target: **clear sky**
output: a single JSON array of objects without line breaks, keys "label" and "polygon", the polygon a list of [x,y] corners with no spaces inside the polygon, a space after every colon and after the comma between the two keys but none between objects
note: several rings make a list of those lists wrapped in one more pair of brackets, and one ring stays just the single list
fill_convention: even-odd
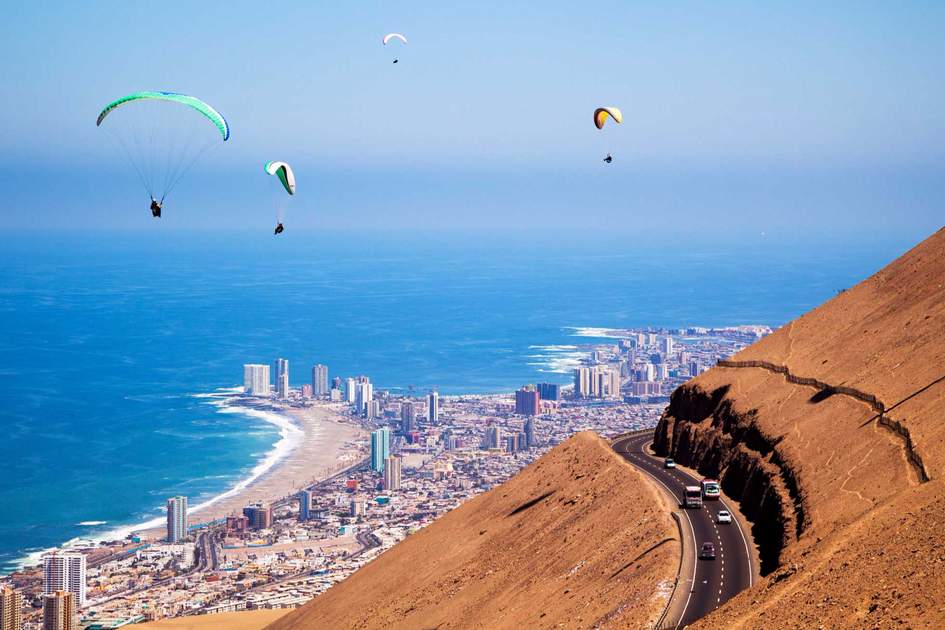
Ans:
[{"label": "clear sky", "polygon": [[[323,229],[580,229],[588,232],[761,231],[865,229],[906,229],[921,234],[941,226],[945,201],[945,4],[858,2],[725,3],[537,2],[356,2],[327,3],[183,2],[7,3],[0,26],[0,98],[0,228],[156,229],[147,210],[147,198],[119,150],[93,121],[104,104],[126,93],[147,88],[199,95],[226,115],[233,138],[199,164],[169,199],[160,229],[270,228],[274,217],[264,198],[261,163],[278,158],[294,163],[300,187],[286,220],[292,227]],[[594,106],[621,106],[625,123],[598,133],[590,121]],[[410,40],[395,66],[379,39],[388,31],[402,31]],[[609,150],[616,158],[609,167],[600,160]]]}]

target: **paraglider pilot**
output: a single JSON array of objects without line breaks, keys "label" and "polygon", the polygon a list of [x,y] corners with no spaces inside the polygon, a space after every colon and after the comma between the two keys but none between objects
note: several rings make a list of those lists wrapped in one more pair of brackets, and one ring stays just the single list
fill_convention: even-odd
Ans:
[{"label": "paraglider pilot", "polygon": [[158,201],[152,197],[150,207],[153,217],[159,218],[161,217],[162,203]]},{"label": "paraglider pilot", "polygon": [[612,156],[609,154],[607,154],[607,155],[603,160],[605,163],[610,164],[613,160]]},{"label": "paraglider pilot", "polygon": [[274,235],[278,235],[284,231],[284,227],[282,223],[280,222],[279,222],[274,231]]}]

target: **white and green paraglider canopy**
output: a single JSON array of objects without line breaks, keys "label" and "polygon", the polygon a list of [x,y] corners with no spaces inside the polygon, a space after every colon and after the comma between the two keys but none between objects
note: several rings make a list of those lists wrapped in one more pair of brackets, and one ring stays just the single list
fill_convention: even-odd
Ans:
[{"label": "white and green paraglider canopy", "polygon": [[288,194],[293,196],[296,191],[296,183],[294,174],[288,163],[280,161],[268,161],[264,167],[267,174],[277,176]]}]

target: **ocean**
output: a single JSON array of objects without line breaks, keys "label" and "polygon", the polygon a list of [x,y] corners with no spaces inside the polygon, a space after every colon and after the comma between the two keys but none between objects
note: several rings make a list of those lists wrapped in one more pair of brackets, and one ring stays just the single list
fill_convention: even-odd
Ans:
[{"label": "ocean", "polygon": [[6,506],[0,525],[0,571],[11,571],[29,554],[78,537],[89,537],[161,517],[165,497],[185,493],[193,504],[210,500],[263,470],[285,448],[291,429],[264,418],[220,409],[218,393],[242,384],[242,364],[288,358],[292,385],[308,382],[312,364],[327,363],[330,376],[369,375],[378,389],[424,392],[437,387],[442,394],[502,392],[539,379],[567,383],[589,328],[758,324],[781,325],[880,268],[912,244],[903,238],[880,241],[751,238],[746,242],[678,242],[668,238],[577,235],[566,241],[535,234],[360,233],[326,234],[287,231],[285,235],[164,231],[157,225],[145,232],[0,233],[0,380],[3,384],[0,505]]}]

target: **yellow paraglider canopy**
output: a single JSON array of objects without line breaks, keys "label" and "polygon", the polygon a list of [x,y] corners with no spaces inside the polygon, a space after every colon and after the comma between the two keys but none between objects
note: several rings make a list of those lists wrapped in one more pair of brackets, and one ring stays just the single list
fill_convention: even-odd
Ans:
[{"label": "yellow paraglider canopy", "polygon": [[619,108],[613,107],[599,107],[594,112],[594,124],[598,129],[602,129],[608,117],[612,118],[616,123],[622,123],[622,114]]}]

